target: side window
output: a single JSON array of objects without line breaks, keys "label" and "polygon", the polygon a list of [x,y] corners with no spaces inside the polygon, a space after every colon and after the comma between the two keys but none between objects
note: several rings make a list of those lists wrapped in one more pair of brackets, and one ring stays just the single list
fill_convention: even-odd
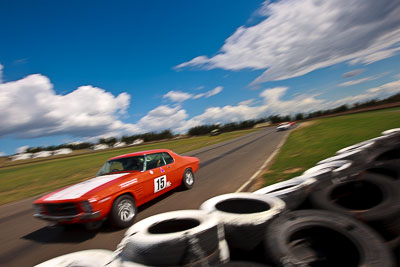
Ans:
[{"label": "side window", "polygon": [[168,153],[164,152],[162,154],[165,161],[165,164],[170,164],[174,162],[173,158]]},{"label": "side window", "polygon": [[147,170],[153,169],[158,167],[166,165],[162,157],[161,153],[154,153],[156,154],[151,154],[146,156],[146,160]]},{"label": "side window", "polygon": [[111,172],[120,171],[122,171],[124,169],[121,162],[115,161],[113,163],[112,161],[110,168]]}]

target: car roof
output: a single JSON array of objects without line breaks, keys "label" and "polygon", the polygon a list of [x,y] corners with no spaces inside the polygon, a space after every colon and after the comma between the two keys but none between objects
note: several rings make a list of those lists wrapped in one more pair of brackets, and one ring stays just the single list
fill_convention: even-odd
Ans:
[{"label": "car roof", "polygon": [[156,153],[165,152],[171,153],[171,151],[167,149],[156,149],[152,150],[149,150],[136,152],[122,155],[121,155],[108,159],[111,160],[123,158],[137,156],[145,155],[150,154]]}]

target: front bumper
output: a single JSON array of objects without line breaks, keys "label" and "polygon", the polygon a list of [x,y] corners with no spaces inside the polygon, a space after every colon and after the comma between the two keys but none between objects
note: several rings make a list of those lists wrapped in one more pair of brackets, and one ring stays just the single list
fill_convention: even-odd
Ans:
[{"label": "front bumper", "polygon": [[101,213],[100,211],[94,211],[96,212],[88,213],[82,213],[75,215],[59,216],[55,216],[37,213],[33,215],[36,218],[48,221],[55,222],[73,223],[83,221],[89,221],[98,219],[100,217]]}]

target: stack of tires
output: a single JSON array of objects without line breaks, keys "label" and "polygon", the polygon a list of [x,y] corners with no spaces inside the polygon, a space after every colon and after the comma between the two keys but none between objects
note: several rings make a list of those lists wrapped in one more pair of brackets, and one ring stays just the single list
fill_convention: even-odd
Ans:
[{"label": "stack of tires", "polygon": [[267,262],[275,266],[400,266],[400,129],[394,129],[383,132],[381,136],[340,150],[332,157],[318,162],[316,166],[306,171],[299,177],[263,188],[253,193],[265,195],[274,195],[286,201],[288,209],[277,218],[271,222],[265,233],[264,250]]},{"label": "stack of tires", "polygon": [[[301,176],[263,188],[253,193],[234,193],[217,196],[205,201],[198,210],[185,210],[163,213],[145,219],[130,227],[115,251],[91,250],[65,255],[44,263],[39,266],[108,266],[112,267],[147,266],[375,266],[400,266],[400,128],[383,132],[381,136],[340,150],[332,157],[319,162],[316,166],[304,172]],[[89,265],[84,262],[96,252],[98,263]]]}]

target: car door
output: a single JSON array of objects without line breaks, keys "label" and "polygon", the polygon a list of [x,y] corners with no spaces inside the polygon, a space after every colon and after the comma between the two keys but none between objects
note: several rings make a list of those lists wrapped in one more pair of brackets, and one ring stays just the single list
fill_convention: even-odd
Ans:
[{"label": "car door", "polygon": [[166,168],[164,160],[161,153],[154,153],[146,155],[145,168],[146,175],[145,176],[147,180],[145,182],[145,188],[146,202],[166,192],[172,184],[170,178],[169,172],[170,168]]},{"label": "car door", "polygon": [[172,156],[167,152],[162,152],[162,156],[165,163],[165,167],[163,167],[164,169],[168,171],[169,177],[172,184],[172,187],[176,187],[177,186],[181,183],[182,177],[182,173],[180,173],[178,164]]}]

